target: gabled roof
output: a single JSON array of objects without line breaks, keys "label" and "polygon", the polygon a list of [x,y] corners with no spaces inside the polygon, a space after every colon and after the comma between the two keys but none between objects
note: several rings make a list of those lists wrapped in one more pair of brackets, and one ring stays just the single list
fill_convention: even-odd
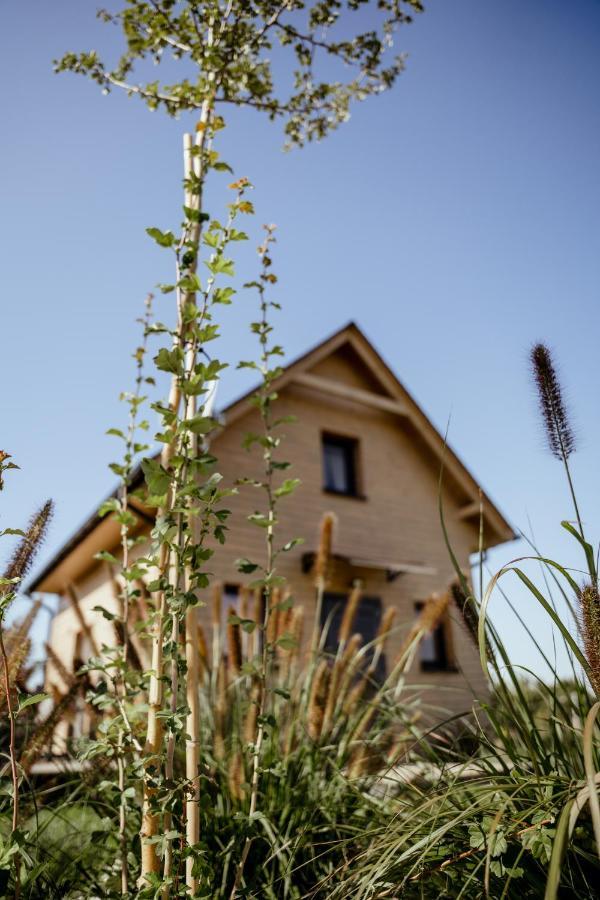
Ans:
[{"label": "gabled roof", "polygon": [[[481,504],[486,532],[486,545],[490,546],[515,539],[515,533],[498,508],[481,489],[477,482],[361,330],[353,321],[345,326],[287,365],[273,386],[276,391],[295,384],[328,395],[383,410],[398,417],[403,427],[409,428],[439,463],[445,481],[451,479],[466,499],[460,514],[463,519],[478,520]],[[57,592],[58,588],[54,575],[78,548],[90,559],[101,549],[105,548],[110,537],[111,522],[93,513],[29,584],[27,590]],[[355,366],[360,366],[370,379],[370,389],[348,385],[314,372],[321,363],[341,351],[352,354]],[[219,411],[223,428],[251,410],[251,399],[255,391],[255,387]],[[137,478],[141,482],[141,473],[138,469]]]}]

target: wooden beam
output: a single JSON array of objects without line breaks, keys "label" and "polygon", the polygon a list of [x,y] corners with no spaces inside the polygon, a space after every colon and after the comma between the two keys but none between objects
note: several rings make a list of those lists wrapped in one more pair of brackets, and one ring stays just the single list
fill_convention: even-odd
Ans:
[{"label": "wooden beam", "polygon": [[473,501],[460,508],[457,514],[457,518],[461,520],[465,520],[479,515],[480,511],[480,505],[479,501]]},{"label": "wooden beam", "polygon": [[154,526],[156,522],[156,517],[150,513],[142,506],[141,502],[136,498],[129,495],[128,500],[129,505],[135,510],[135,514],[148,524]]},{"label": "wooden beam", "polygon": [[433,575],[437,574],[437,569],[428,565],[416,563],[406,563],[394,561],[372,560],[352,557],[348,560],[352,566],[359,568],[368,568],[379,569],[399,575],[401,574],[424,575]]},{"label": "wooden beam", "polygon": [[328,395],[338,397],[401,416],[408,416],[408,409],[404,404],[395,399],[357,388],[320,376],[308,373],[299,373],[292,378],[292,382]]}]

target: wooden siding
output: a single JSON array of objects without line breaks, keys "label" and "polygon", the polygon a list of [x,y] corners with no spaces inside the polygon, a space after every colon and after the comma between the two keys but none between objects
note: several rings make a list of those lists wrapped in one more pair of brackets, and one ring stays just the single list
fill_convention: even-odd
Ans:
[{"label": "wooden siding", "polygon": [[[276,535],[279,545],[294,537],[304,537],[305,544],[278,558],[277,573],[286,577],[297,604],[305,609],[305,634],[310,633],[314,611],[314,592],[311,575],[302,573],[302,554],[316,550],[321,516],[328,510],[337,516],[333,553],[346,559],[372,560],[375,567],[355,566],[341,559],[332,568],[331,591],[348,592],[355,578],[361,579],[365,595],[380,597],[383,604],[397,607],[397,629],[389,642],[387,656],[392,661],[414,617],[414,604],[425,599],[434,591],[444,591],[454,575],[443,540],[438,515],[439,464],[406,419],[389,412],[292,382],[281,392],[276,414],[297,416],[297,423],[284,426],[285,438],[276,456],[293,462],[292,470],[283,474],[301,479],[301,485],[292,497],[282,499]],[[452,643],[459,672],[418,672],[418,664],[413,665],[412,681],[427,686],[426,700],[452,712],[469,708],[472,695],[486,690],[477,652],[456,611],[451,612]],[[209,568],[218,582],[242,584],[253,579],[239,574],[234,563],[241,556],[260,562],[264,559],[264,530],[249,523],[246,516],[264,507],[262,492],[244,485],[226,504],[232,511],[226,545],[217,547]],[[258,415],[252,410],[225,425],[211,443],[226,485],[232,486],[239,477],[260,477],[261,461],[259,448],[247,452],[241,447],[244,434],[261,430]],[[322,489],[321,434],[326,431],[358,440],[358,466],[361,498],[329,494]],[[443,491],[448,530],[456,556],[466,571],[477,542],[477,529],[472,520],[462,519],[460,511],[470,499],[455,485]],[[107,643],[106,621],[91,609],[100,604],[114,609],[112,590],[104,569],[97,564],[76,584],[83,608]],[[385,390],[344,351],[318,363],[313,372],[352,388],[385,394]],[[58,613],[51,626],[50,643],[67,664],[72,660],[77,623],[70,607]],[[426,566],[435,574],[402,574],[390,582],[378,561]],[[198,611],[201,620],[208,629],[210,613],[208,607]],[[47,676],[49,683],[56,682],[49,663]]]}]

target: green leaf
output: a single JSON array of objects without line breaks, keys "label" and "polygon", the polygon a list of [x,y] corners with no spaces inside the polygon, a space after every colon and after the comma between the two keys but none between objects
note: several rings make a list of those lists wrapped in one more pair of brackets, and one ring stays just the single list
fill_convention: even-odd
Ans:
[{"label": "green leaf", "polygon": [[277,639],[276,644],[280,648],[285,650],[289,650],[294,649],[297,645],[297,641],[291,633],[286,632]]},{"label": "green leaf", "polygon": [[112,564],[117,564],[117,560],[114,555],[107,551],[100,551],[94,555],[94,558],[98,560],[105,561]]},{"label": "green leaf", "polygon": [[246,558],[240,558],[235,561],[235,565],[238,571],[245,574],[249,574],[255,572],[259,568],[258,564],[255,564]]},{"label": "green leaf", "polygon": [[25,708],[39,703],[48,698],[49,694],[41,692],[30,696],[23,700],[19,696],[19,704],[17,712],[17,715],[22,712]]},{"label": "green leaf", "polygon": [[294,538],[289,541],[281,547],[281,552],[288,552],[295,547],[304,543],[304,538]]},{"label": "green leaf", "polygon": [[[560,816],[551,849],[544,900],[557,900],[561,880],[563,859],[569,845],[570,833],[570,820],[575,798],[567,801]],[[521,838],[523,846],[527,847],[527,838],[530,836],[526,834]]]},{"label": "green leaf", "polygon": [[149,236],[158,244],[163,247],[170,247],[174,245],[175,241],[175,237],[171,231],[163,232],[157,228],[147,228],[146,231]]},{"label": "green leaf", "polygon": [[216,232],[207,232],[203,237],[203,242],[208,246],[215,249],[218,248],[221,241],[221,236]]},{"label": "green leaf", "polygon": [[219,325],[207,325],[197,332],[197,338],[200,343],[205,343],[212,340],[218,338],[219,334]]},{"label": "green leaf", "polygon": [[170,475],[165,470],[158,461],[149,458],[142,460],[141,467],[144,473],[145,479],[151,494],[157,496],[161,496],[167,492],[171,481]]},{"label": "green leaf", "polygon": [[592,580],[597,579],[594,552],[594,548],[586,541],[584,539],[578,530],[568,521],[562,521],[561,523],[562,527],[575,537],[582,547],[585,554],[588,567]]},{"label": "green leaf", "polygon": [[216,427],[217,423],[212,417],[205,417],[201,415],[197,415],[191,419],[185,421],[184,425],[186,429],[190,431],[194,434],[203,435],[209,433]]},{"label": "green leaf", "polygon": [[240,626],[243,630],[245,632],[250,634],[253,633],[257,626],[257,624],[254,620],[240,617],[236,615],[230,614],[227,621],[232,624],[236,624]]},{"label": "green leaf", "polygon": [[288,700],[291,698],[291,694],[287,691],[283,689],[279,688],[274,688],[272,692],[281,696],[285,699]]},{"label": "green leaf", "polygon": [[184,205],[183,207],[184,213],[186,217],[189,221],[196,222],[204,222],[209,220],[210,215],[197,209]]},{"label": "green leaf", "polygon": [[298,422],[297,416],[293,415],[287,415],[279,418],[274,421],[273,426],[276,427],[283,424],[292,424]]},{"label": "green leaf", "polygon": [[274,493],[276,497],[282,497],[291,494],[301,483],[300,479],[296,478],[287,479],[276,489]]},{"label": "green leaf", "polygon": [[178,375],[181,371],[183,363],[183,353],[181,348],[174,348],[170,350],[167,348],[161,348],[154,358],[154,362],[159,370]]},{"label": "green leaf", "polygon": [[279,586],[283,587],[287,583],[287,579],[285,577],[276,575],[272,573],[265,578],[254,580],[248,586],[249,590],[254,590],[260,588],[272,587]]},{"label": "green leaf", "polygon": [[236,293],[234,289],[230,287],[220,287],[214,289],[213,294],[213,302],[228,305],[231,303],[232,296]]},{"label": "green leaf", "polygon": [[219,253],[210,260],[205,262],[206,265],[213,274],[223,274],[231,276],[235,275],[233,260],[226,258]]},{"label": "green leaf", "polygon": [[270,517],[258,512],[257,512],[247,516],[247,520],[253,524],[259,527],[264,528],[277,524],[276,519],[271,516]]},{"label": "green leaf", "polygon": [[103,502],[99,508],[98,513],[99,517],[103,517],[110,512],[120,512],[121,508],[121,504],[117,498],[110,498]]},{"label": "green leaf", "polygon": [[202,291],[202,285],[199,276],[195,273],[189,273],[180,279],[177,284],[181,291],[185,293],[194,293]]},{"label": "green leaf", "polygon": [[471,825],[469,828],[469,846],[474,849],[479,849],[485,847],[486,837],[479,825]]}]

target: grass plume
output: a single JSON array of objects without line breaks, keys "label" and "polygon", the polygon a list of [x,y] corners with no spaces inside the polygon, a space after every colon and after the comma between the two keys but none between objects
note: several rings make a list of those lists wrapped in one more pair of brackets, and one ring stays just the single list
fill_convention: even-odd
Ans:
[{"label": "grass plume", "polygon": [[532,347],[530,356],[533,376],[537,391],[539,407],[544,425],[546,441],[550,452],[559,460],[567,460],[575,449],[575,438],[570,422],[562,391],[551,352],[546,345],[539,343]]},{"label": "grass plume", "polygon": [[600,698],[600,596],[596,585],[588,584],[583,587],[580,598],[580,628],[584,650],[590,669],[590,681],[595,692]]},{"label": "grass plume", "polygon": [[48,500],[32,517],[23,536],[17,545],[3,573],[5,578],[22,580],[30,569],[35,556],[42,544],[54,511],[54,505],[52,500]]}]

